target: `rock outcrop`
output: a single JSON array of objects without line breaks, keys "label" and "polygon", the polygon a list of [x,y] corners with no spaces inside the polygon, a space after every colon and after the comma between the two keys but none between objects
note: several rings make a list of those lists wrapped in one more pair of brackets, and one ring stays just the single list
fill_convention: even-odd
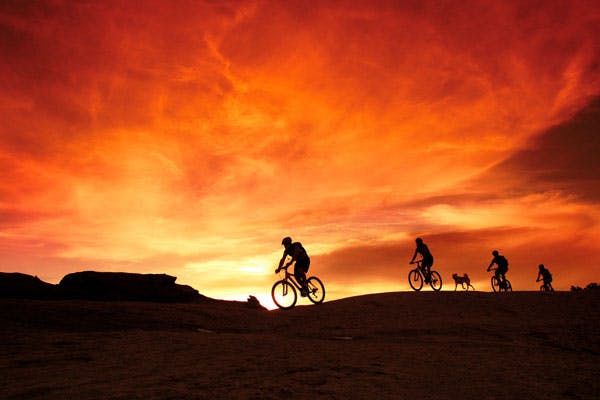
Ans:
[{"label": "rock outcrop", "polygon": [[20,273],[0,273],[0,297],[20,298],[41,299],[50,299],[60,297],[60,289],[55,285],[50,284],[40,280],[38,277]]},{"label": "rock outcrop", "polygon": [[176,284],[176,277],[164,274],[142,274],[118,272],[105,272],[85,271],[66,275],[58,285],[67,298],[79,298],[93,300],[151,301],[164,302],[186,302],[205,299],[198,291],[189,286]]},{"label": "rock outcrop", "polygon": [[143,301],[166,302],[191,302],[209,299],[190,286],[175,284],[176,277],[164,274],[145,274],[118,272],[106,272],[84,271],[66,275],[58,285],[47,283],[34,276],[18,273],[0,273],[0,297],[40,299],[77,299],[111,301]]}]

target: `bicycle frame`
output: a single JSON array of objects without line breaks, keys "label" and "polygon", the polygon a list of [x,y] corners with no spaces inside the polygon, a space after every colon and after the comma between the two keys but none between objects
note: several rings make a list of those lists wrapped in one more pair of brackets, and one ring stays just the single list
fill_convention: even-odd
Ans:
[{"label": "bicycle frame", "polygon": [[302,285],[293,274],[288,271],[288,267],[279,268],[275,271],[278,273],[283,269],[285,272],[283,278],[280,274],[280,279],[273,284],[271,291],[271,295],[275,304],[280,308],[285,309],[290,309],[296,304],[298,293],[303,297],[307,297],[309,301],[314,304],[318,304],[322,303],[325,297],[325,287],[320,279],[315,276],[306,277],[306,284]]},{"label": "bicycle frame", "polygon": [[[504,282],[508,279],[506,279],[506,275],[504,274],[499,274],[498,276],[502,278],[502,282],[503,280]],[[487,271],[492,272],[493,272],[493,275],[496,276],[496,272],[497,268],[493,268]]]},{"label": "bicycle frame", "polygon": [[538,282],[542,282],[544,283],[540,286],[540,290],[545,291],[552,291],[554,290],[552,286],[551,282],[546,283],[542,281],[544,280],[539,279],[535,281]]},{"label": "bicycle frame", "polygon": [[[430,285],[433,290],[437,291],[441,290],[442,286],[442,278],[440,274],[436,271],[430,268],[426,269],[423,264],[423,260],[422,259],[411,262],[411,264],[417,264],[415,268],[411,269],[409,272],[409,285],[416,291],[420,291],[423,286],[423,282]],[[414,275],[411,279],[411,277],[414,273]],[[416,282],[420,282],[415,285]]]},{"label": "bicycle frame", "polygon": [[[285,272],[285,277],[283,280],[288,282],[295,286],[298,291],[302,290],[302,286],[298,283],[293,273],[288,272],[288,267],[284,267],[286,268],[283,268]],[[284,287],[284,295],[287,295],[287,291],[286,293],[287,287]]]},{"label": "bicycle frame", "polygon": [[416,268],[424,279],[425,278],[427,277],[426,271],[425,273],[423,265],[423,260],[418,260],[414,262],[417,266]]},{"label": "bicycle frame", "polygon": [[[506,274],[496,274],[497,270],[497,268],[488,269],[488,272],[493,272],[491,280],[492,290],[495,292],[508,291],[512,291],[512,286],[510,282],[506,277]],[[494,284],[494,280],[496,281],[498,286],[497,291],[495,288]]]}]

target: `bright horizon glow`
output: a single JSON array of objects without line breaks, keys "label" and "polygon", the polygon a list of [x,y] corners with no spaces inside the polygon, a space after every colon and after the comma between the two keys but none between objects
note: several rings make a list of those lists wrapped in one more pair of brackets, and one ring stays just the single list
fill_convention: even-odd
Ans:
[{"label": "bright horizon glow", "polygon": [[417,235],[430,246],[446,289],[453,290],[452,273],[468,273],[478,290],[488,290],[486,268],[496,248],[510,260],[509,276],[516,290],[536,290],[537,265],[544,262],[553,273],[557,290],[584,285],[600,279],[600,168],[599,153],[600,66],[600,5],[585,1],[558,1],[534,7],[517,1],[498,4],[396,2],[364,3],[242,1],[233,3],[149,1],[142,5],[117,0],[94,4],[71,2],[0,4],[0,114],[4,123],[0,129],[0,271],[29,273],[54,284],[68,273],[84,270],[168,273],[210,297],[244,300],[251,294],[268,303],[284,235],[302,242],[312,258],[311,272],[323,279],[330,299],[373,292],[408,290],[406,278]]}]

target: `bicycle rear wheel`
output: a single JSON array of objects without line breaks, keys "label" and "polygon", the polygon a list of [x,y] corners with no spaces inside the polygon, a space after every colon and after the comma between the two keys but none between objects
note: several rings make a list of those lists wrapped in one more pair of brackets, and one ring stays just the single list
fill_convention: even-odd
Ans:
[{"label": "bicycle rear wheel", "polygon": [[505,279],[505,287],[503,289],[505,292],[512,291],[512,286],[509,280],[507,279]]},{"label": "bicycle rear wheel", "polygon": [[422,289],[423,285],[423,278],[418,269],[414,269],[409,272],[408,276],[408,280],[410,285],[412,289],[416,291],[420,291]]},{"label": "bicycle rear wheel", "polygon": [[319,304],[323,302],[325,297],[325,288],[323,284],[319,278],[313,276],[307,279],[308,294],[308,298],[311,302],[315,304]]},{"label": "bicycle rear wheel", "polygon": [[273,285],[271,293],[273,301],[279,308],[284,309],[290,309],[294,307],[296,303],[297,299],[297,293],[293,285],[285,280],[280,280]]},{"label": "bicycle rear wheel", "polygon": [[430,284],[431,288],[435,291],[437,291],[441,290],[442,286],[442,279],[440,274],[436,271],[431,271],[430,274]]}]

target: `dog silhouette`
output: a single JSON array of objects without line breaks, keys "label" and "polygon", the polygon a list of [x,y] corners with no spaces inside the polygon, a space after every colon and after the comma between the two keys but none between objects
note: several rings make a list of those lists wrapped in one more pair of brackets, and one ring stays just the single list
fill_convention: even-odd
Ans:
[{"label": "dog silhouette", "polygon": [[468,291],[470,286],[473,290],[475,290],[474,286],[471,285],[469,276],[465,273],[462,277],[457,274],[455,272],[452,276],[455,282],[455,292],[459,283],[464,290],[465,288],[465,283],[466,285],[466,290]]}]

